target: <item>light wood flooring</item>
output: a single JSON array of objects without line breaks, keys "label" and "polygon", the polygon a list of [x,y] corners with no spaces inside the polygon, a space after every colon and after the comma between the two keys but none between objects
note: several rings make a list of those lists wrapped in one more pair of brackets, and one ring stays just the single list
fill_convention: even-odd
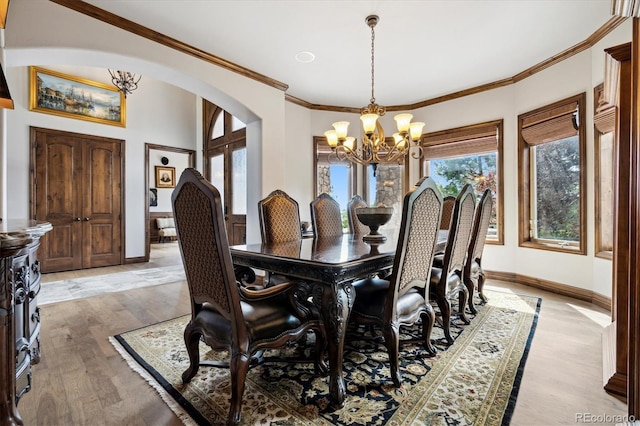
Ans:
[{"label": "light wood flooring", "polygon": [[[41,311],[42,324],[41,335],[42,361],[33,367],[33,389],[21,398],[18,408],[26,425],[178,425],[182,424],[153,389],[130,368],[108,341],[109,336],[178,316],[190,312],[188,290],[185,282],[142,288],[42,306]],[[543,298],[538,324],[527,361],[511,425],[550,425],[577,424],[579,412],[602,416],[625,415],[627,405],[602,391],[602,329],[609,321],[609,314],[597,306],[532,288],[506,282],[490,281],[487,286]],[[180,263],[177,243],[152,244],[151,261],[147,263],[65,273],[47,274],[42,279],[49,281],[92,274],[120,272],[133,268],[155,267]]]}]

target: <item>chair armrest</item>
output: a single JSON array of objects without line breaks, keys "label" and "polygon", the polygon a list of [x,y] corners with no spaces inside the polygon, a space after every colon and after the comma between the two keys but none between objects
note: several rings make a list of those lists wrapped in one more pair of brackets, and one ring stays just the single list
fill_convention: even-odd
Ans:
[{"label": "chair armrest", "polygon": [[265,288],[257,289],[251,289],[242,284],[243,283],[238,282],[238,287],[241,298],[247,301],[254,301],[261,300],[273,297],[281,294],[289,290],[299,284],[298,282],[294,281],[289,281]]}]

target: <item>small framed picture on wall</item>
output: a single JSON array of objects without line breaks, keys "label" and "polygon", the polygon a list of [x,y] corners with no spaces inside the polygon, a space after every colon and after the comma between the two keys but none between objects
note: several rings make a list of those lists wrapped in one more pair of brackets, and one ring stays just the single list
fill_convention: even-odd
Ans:
[{"label": "small framed picture on wall", "polygon": [[157,196],[157,189],[155,188],[150,188],[149,199],[149,206],[153,207],[157,207],[158,203]]},{"label": "small framed picture on wall", "polygon": [[161,166],[155,166],[156,178],[156,188],[175,188],[175,167]]}]

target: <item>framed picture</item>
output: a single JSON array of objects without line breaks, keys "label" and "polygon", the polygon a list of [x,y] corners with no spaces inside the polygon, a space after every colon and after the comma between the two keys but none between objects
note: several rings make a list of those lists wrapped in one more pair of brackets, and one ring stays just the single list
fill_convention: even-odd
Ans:
[{"label": "framed picture", "polygon": [[157,193],[157,189],[155,188],[150,188],[149,199],[149,206],[154,207],[156,207],[158,204]]},{"label": "framed picture", "polygon": [[30,94],[29,109],[33,111],[117,126],[126,127],[126,107],[124,94],[113,86],[76,77],[36,67],[30,67]]},{"label": "framed picture", "polygon": [[156,178],[156,187],[161,188],[175,188],[175,167],[161,166],[155,166]]}]

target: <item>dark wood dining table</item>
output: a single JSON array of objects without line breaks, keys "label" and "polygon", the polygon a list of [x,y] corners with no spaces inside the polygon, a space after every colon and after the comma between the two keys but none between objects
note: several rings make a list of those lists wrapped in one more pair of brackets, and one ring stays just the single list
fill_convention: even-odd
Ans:
[{"label": "dark wood dining table", "polygon": [[[310,296],[318,310],[325,327],[327,336],[329,367],[329,393],[334,408],[341,408],[344,404],[346,390],[342,367],[345,332],[349,317],[356,295],[351,283],[356,280],[378,273],[384,274],[390,272],[393,266],[397,242],[395,235],[390,235],[385,243],[375,245],[363,242],[361,237],[355,237],[349,233],[338,237],[328,238],[303,239],[291,242],[271,244],[260,243],[230,246],[234,265],[264,270],[300,279],[312,285]],[[439,245],[444,245],[442,232],[439,238]]]}]

